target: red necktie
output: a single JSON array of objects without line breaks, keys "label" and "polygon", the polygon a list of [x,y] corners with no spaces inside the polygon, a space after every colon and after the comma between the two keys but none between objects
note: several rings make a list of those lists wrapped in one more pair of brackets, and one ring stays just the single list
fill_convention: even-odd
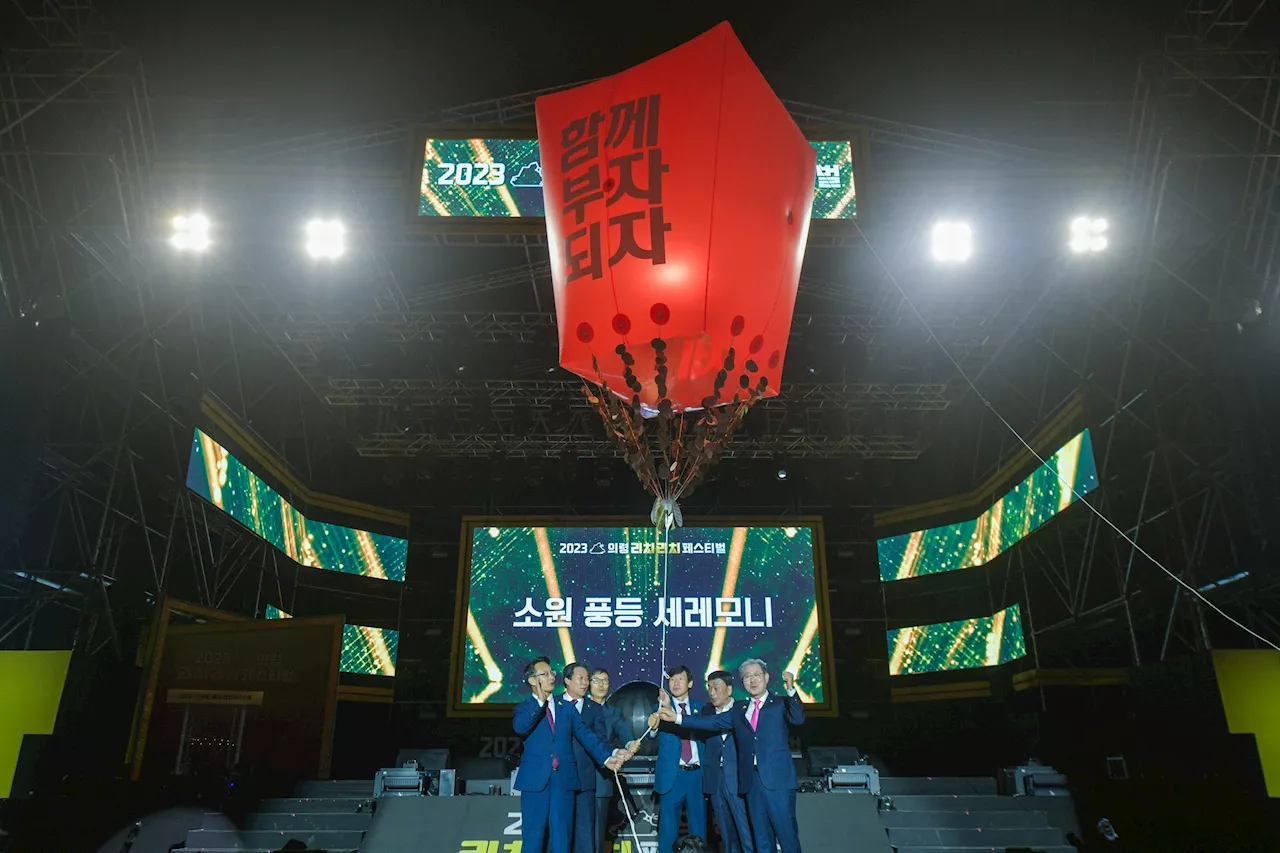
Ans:
[{"label": "red necktie", "polygon": [[[681,739],[681,760],[687,764],[691,764],[693,760],[693,749],[691,741],[687,739]],[[680,703],[682,717],[688,713],[688,707],[686,702]]]},{"label": "red necktie", "polygon": [[[551,701],[553,700],[548,699],[546,707],[546,716],[553,735],[554,737],[555,725],[554,716],[551,707]],[[558,769],[558,759],[553,751],[552,760],[552,769],[554,770]]]}]

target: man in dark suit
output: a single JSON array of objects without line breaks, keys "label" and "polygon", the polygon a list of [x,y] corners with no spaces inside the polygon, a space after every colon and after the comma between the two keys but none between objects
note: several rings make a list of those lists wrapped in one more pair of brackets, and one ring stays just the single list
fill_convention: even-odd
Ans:
[{"label": "man in dark suit", "polygon": [[[595,803],[598,774],[602,772],[591,760],[584,746],[575,739],[573,746],[578,776],[574,800],[574,818],[571,849],[576,853],[596,853],[596,812]],[[584,725],[608,748],[609,744],[604,728],[604,707],[587,698],[589,685],[588,666],[579,662],[571,662],[562,671],[564,690],[562,700],[573,705],[578,712]]]},{"label": "man in dark suit", "polygon": [[580,744],[587,760],[614,770],[620,768],[625,752],[617,750],[612,753],[586,726],[574,704],[554,695],[555,675],[546,657],[538,657],[525,667],[525,677],[532,695],[517,705],[513,713],[513,729],[523,742],[523,752],[514,787],[521,792],[523,853],[543,853],[549,835],[550,853],[569,853],[574,821],[574,794],[581,784],[575,747]]},{"label": "man in dark suit", "polygon": [[[701,736],[669,724],[658,727],[658,753],[655,769],[654,791],[659,797],[658,852],[670,851],[678,835],[682,810],[686,812],[688,834],[706,838],[706,812],[703,794],[702,750]],[[697,713],[689,695],[692,679],[691,669],[684,665],[677,665],[668,671],[667,683],[674,709],[692,719]]]},{"label": "man in dark suit", "polygon": [[[709,735],[705,741],[703,777],[703,789],[712,807],[723,843],[724,853],[755,853],[755,848],[743,799],[738,793],[738,768],[735,743],[731,732]],[[718,670],[707,675],[706,688],[711,702],[700,711],[703,716],[727,713],[733,709],[733,674],[724,670]]]},{"label": "man in dark suit", "polygon": [[[589,701],[600,704],[602,715],[594,717],[597,726],[592,730],[605,745],[616,747],[627,747],[632,738],[632,733],[619,709],[606,704],[610,691],[610,673],[605,668],[595,668],[590,671],[589,686]],[[595,810],[596,852],[600,853],[606,850],[608,827],[609,806],[617,790],[614,772],[600,768],[596,773]]]},{"label": "man in dark suit", "polygon": [[739,791],[744,793],[757,853],[773,851],[777,842],[783,853],[801,853],[796,816],[796,777],[788,744],[788,727],[802,725],[805,718],[803,705],[797,694],[792,673],[784,672],[782,677],[787,694],[784,699],[768,693],[769,674],[765,662],[750,658],[739,667],[739,675],[749,695],[749,699],[737,701],[730,712],[711,716],[685,715],[665,692],[660,693],[660,720],[695,731],[733,733],[738,767]]}]

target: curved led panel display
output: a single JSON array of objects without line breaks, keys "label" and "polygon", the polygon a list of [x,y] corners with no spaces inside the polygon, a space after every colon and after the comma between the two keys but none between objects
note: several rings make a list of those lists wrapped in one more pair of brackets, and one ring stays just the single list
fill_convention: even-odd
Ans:
[{"label": "curved led panel display", "polygon": [[884,538],[877,541],[878,560],[881,579],[886,582],[957,570],[985,564],[1033,532],[1082,496],[1097,488],[1098,480],[1090,435],[1087,428],[1049,456],[1042,465],[975,519]]}]

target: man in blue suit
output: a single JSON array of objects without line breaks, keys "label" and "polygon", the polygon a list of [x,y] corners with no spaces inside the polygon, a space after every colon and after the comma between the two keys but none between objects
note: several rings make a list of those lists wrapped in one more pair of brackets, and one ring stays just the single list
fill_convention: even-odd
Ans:
[{"label": "man in blue suit", "polygon": [[[588,701],[598,703],[603,714],[594,717],[595,725],[593,732],[606,746],[627,747],[632,738],[632,733],[618,708],[605,704],[610,692],[610,672],[606,669],[597,667],[590,671]],[[600,768],[596,773],[595,806],[596,853],[604,852],[608,830],[609,806],[617,789],[614,773]]]},{"label": "man in blue suit", "polygon": [[660,693],[659,719],[695,731],[733,733],[738,767],[739,792],[744,792],[757,853],[775,850],[775,840],[784,853],[801,853],[796,815],[796,776],[788,744],[788,727],[802,725],[805,719],[803,705],[797,694],[792,673],[784,672],[782,676],[787,695],[784,699],[768,693],[769,674],[765,662],[750,658],[739,667],[739,675],[749,695],[749,699],[737,701],[729,713],[706,716],[686,715],[664,691]]},{"label": "man in blue suit", "polygon": [[[720,833],[725,853],[756,853],[743,798],[739,796],[736,748],[731,732],[712,734],[705,740],[703,778],[703,789],[712,807]],[[702,709],[701,715],[713,715],[727,713],[733,709],[733,674],[724,670],[717,670],[707,675],[706,688],[711,702]]]},{"label": "man in blue suit", "polygon": [[[575,739],[573,746],[579,782],[575,788],[572,845],[573,853],[598,853],[596,826],[596,802],[597,780],[602,772],[612,777],[612,772],[598,768],[591,760],[584,746]],[[589,686],[588,667],[580,662],[571,662],[562,671],[564,688],[563,701],[572,704],[578,712],[584,725],[608,748],[609,738],[605,728],[605,714],[603,706],[587,698]]]},{"label": "man in blue suit", "polygon": [[[706,809],[703,797],[702,744],[701,736],[669,724],[659,726],[657,759],[655,769],[654,792],[659,796],[658,853],[671,850],[678,835],[682,810],[687,812],[688,834],[706,838]],[[675,709],[692,719],[697,713],[689,695],[692,679],[691,669],[684,665],[677,665],[668,671],[667,684]]]},{"label": "man in blue suit", "polygon": [[555,676],[547,657],[539,657],[526,666],[524,674],[533,694],[517,705],[513,713],[513,729],[523,742],[523,752],[514,787],[521,792],[523,853],[543,853],[549,835],[550,853],[569,853],[574,820],[574,794],[580,783],[575,745],[583,747],[587,759],[613,770],[620,768],[625,752],[618,750],[611,753],[586,726],[574,704],[553,695]]}]

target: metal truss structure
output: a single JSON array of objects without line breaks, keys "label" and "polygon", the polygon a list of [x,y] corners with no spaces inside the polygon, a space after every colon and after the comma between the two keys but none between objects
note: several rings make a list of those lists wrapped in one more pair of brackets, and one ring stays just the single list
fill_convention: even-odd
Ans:
[{"label": "metal truss structure", "polygon": [[[1266,553],[1267,521],[1280,495],[1269,472],[1268,428],[1275,348],[1269,345],[1280,264],[1280,125],[1280,72],[1275,51],[1250,49],[1249,25],[1263,4],[1238,4],[1225,0],[1192,0],[1161,52],[1146,57],[1137,76],[1127,156],[1131,195],[1125,219],[1140,229],[1132,257],[1088,286],[1088,293],[1061,291],[1013,337],[1018,360],[977,383],[994,408],[1025,435],[1032,424],[1043,422],[1073,389],[1086,397],[1102,488],[1088,499],[1098,513],[1079,507],[1033,536],[986,572],[980,597],[1000,606],[1015,599],[1025,601],[1030,650],[1039,666],[1137,664],[1218,646],[1253,646],[1258,640],[1219,615],[1190,589],[1270,642],[1280,642],[1280,573]],[[987,418],[986,427],[1007,454],[1021,448],[1004,425]]]},{"label": "metal truss structure", "polygon": [[[321,159],[363,150],[390,147],[404,149],[417,127],[426,125],[489,127],[511,125],[533,125],[535,98],[589,82],[580,82],[453,107],[412,119],[229,148],[225,155],[237,161],[288,163]],[[1067,165],[1080,162],[1067,152],[1040,149],[966,135],[795,101],[783,101],[800,126],[815,128],[836,126],[867,128],[872,144],[943,156],[953,163],[978,164]]]},{"label": "metal truss structure", "polygon": [[[294,411],[284,422],[298,421],[305,396],[271,391],[274,385],[240,381],[238,357],[259,361],[273,356],[231,313],[170,287],[171,281],[154,262],[155,214],[151,181],[157,147],[143,68],[136,55],[120,44],[88,2],[16,0],[11,9],[26,26],[25,42],[0,54],[0,337],[16,362],[5,365],[8,377],[27,375],[22,396],[4,399],[5,434],[31,437],[29,443],[4,448],[16,466],[0,532],[0,647],[75,647],[131,660],[139,628],[160,596],[169,594],[210,607],[255,612],[264,586],[295,577],[295,566],[194,497],[182,486],[198,397],[207,385],[222,386],[242,416],[255,398]],[[323,458],[323,441],[311,449],[316,459]]]}]

